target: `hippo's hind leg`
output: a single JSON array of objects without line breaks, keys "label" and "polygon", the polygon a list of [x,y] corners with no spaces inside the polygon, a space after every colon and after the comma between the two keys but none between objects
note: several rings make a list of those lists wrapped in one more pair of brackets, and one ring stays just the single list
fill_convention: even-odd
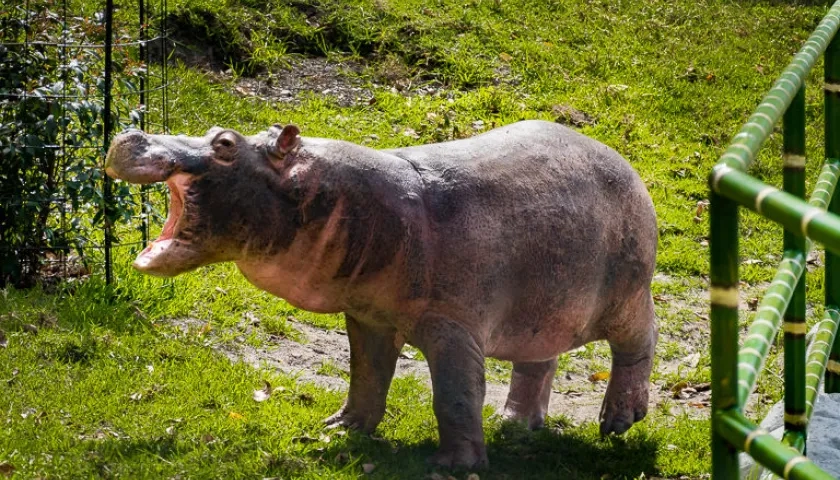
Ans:
[{"label": "hippo's hind leg", "polygon": [[531,363],[523,362],[514,362],[510,390],[505,406],[503,416],[508,419],[524,423],[528,428],[533,430],[541,428],[544,424],[548,409],[552,383],[554,378],[557,366],[557,358],[548,361]]},{"label": "hippo's hind leg", "polygon": [[402,347],[402,341],[396,336],[396,330],[389,328],[374,328],[359,322],[349,315],[345,315],[348,337],[350,344],[350,383],[348,396],[342,408],[335,414],[324,421],[329,425],[349,427],[366,432],[372,432],[384,416],[388,390],[393,377],[399,353]]},{"label": "hippo's hind leg", "polygon": [[438,422],[440,445],[438,451],[427,461],[445,467],[483,468],[488,465],[482,425],[482,410],[485,391],[484,353],[472,335],[462,326],[443,317],[435,316],[426,316],[419,321],[411,339],[426,357],[430,368],[433,392],[433,409]]},{"label": "hippo's hind leg", "polygon": [[611,328],[606,332],[613,356],[611,375],[600,413],[600,431],[602,435],[625,433],[634,423],[646,417],[649,395],[649,379],[652,367],[654,351],[658,335],[654,315],[652,298],[649,291],[644,291],[627,303],[610,323]]}]

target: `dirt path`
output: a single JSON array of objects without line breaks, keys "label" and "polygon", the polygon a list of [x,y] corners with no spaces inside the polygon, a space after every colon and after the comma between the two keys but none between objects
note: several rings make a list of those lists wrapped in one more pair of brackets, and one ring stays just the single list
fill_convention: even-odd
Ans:
[{"label": "dirt path", "polygon": [[[345,379],[349,370],[349,344],[345,333],[341,331],[325,330],[297,321],[289,320],[290,325],[300,333],[301,342],[285,338],[273,336],[257,348],[244,342],[218,342],[214,347],[232,361],[243,361],[259,369],[268,369],[297,377],[299,382],[310,382],[329,389],[346,391],[348,384]],[[597,421],[602,399],[608,382],[602,380],[591,381],[590,376],[572,372],[587,371],[583,368],[575,368],[575,361],[582,364],[586,361],[572,359],[572,366],[566,374],[556,376],[548,414],[555,417],[561,415],[574,424]],[[701,391],[675,400],[667,386],[654,384],[651,389],[651,409],[666,401],[674,415],[685,411],[697,416],[707,415],[708,392]],[[429,370],[425,361],[411,358],[416,350],[405,348],[399,360],[396,373],[398,377],[412,375],[425,380],[431,389]],[[502,411],[508,392],[508,385],[490,380],[487,384],[485,404],[491,406],[498,412]],[[675,369],[676,365],[664,365],[660,362],[659,368]],[[185,322],[194,325],[197,320]]]}]

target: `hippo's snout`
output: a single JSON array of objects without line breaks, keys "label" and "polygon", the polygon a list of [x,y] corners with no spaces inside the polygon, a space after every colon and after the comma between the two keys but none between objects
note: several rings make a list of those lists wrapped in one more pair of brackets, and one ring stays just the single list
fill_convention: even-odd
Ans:
[{"label": "hippo's snout", "polygon": [[121,179],[133,183],[145,184],[165,181],[174,171],[176,163],[174,158],[167,149],[150,142],[150,136],[139,130],[129,130],[118,135],[114,138],[107,154],[105,166],[106,173],[113,178]]}]

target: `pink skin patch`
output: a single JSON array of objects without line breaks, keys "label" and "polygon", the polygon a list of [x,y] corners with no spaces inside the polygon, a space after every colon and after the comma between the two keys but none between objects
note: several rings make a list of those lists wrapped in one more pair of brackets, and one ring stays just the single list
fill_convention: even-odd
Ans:
[{"label": "pink skin patch", "polygon": [[183,215],[184,208],[183,193],[189,185],[189,177],[185,174],[176,174],[169,178],[166,182],[170,192],[170,200],[169,213],[160,236],[154,240],[138,255],[133,264],[134,267],[142,271],[149,268],[155,259],[168,249],[173,243],[173,239],[179,231],[179,221]]}]

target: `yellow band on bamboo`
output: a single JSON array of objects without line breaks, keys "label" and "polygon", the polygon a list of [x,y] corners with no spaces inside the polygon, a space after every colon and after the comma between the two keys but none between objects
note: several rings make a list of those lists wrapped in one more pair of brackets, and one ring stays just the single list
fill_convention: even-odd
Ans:
[{"label": "yellow band on bamboo", "polygon": [[766,197],[773,193],[777,192],[776,188],[768,186],[764,189],[760,191],[757,195],[755,199],[755,211],[760,214],[763,214],[762,209],[762,204]]},{"label": "yellow band on bamboo", "polygon": [[712,304],[722,306],[733,308],[738,308],[738,291],[737,287],[718,287],[712,286],[710,294]]},{"label": "yellow band on bamboo", "polygon": [[800,414],[794,414],[784,413],[784,423],[792,425],[803,426],[807,425],[808,421],[807,417],[804,413]]},{"label": "yellow band on bamboo", "polygon": [[785,479],[788,479],[791,471],[797,464],[809,461],[806,457],[800,455],[792,458],[786,463],[783,474]]},{"label": "yellow band on bamboo", "polygon": [[767,431],[762,429],[756,429],[749,433],[745,440],[744,451],[750,454],[750,446],[752,442],[756,437],[767,434]]},{"label": "yellow band on bamboo", "polygon": [[794,154],[790,153],[786,153],[783,155],[784,167],[804,167],[806,164],[806,157],[803,155]]},{"label": "yellow band on bamboo", "polygon": [[785,322],[783,326],[784,332],[796,335],[806,335],[808,330],[806,323],[798,322]]},{"label": "yellow band on bamboo", "polygon": [[812,208],[814,209],[809,210],[804,214],[800,225],[803,236],[808,236],[807,230],[810,223],[815,217],[825,212],[821,209],[817,208]]}]

